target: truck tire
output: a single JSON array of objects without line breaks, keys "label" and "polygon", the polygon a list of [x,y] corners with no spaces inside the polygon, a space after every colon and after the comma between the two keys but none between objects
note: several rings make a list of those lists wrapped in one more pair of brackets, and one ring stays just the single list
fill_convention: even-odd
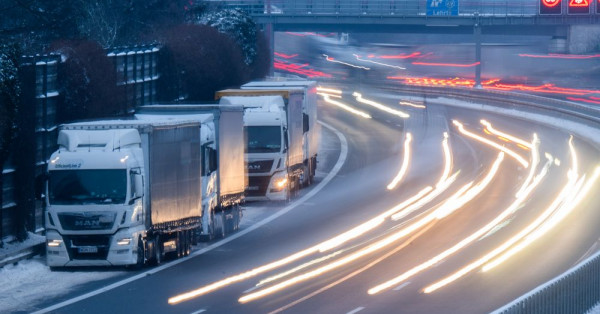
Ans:
[{"label": "truck tire", "polygon": [[153,243],[153,255],[152,264],[155,265],[159,265],[162,263],[163,259],[163,253],[162,244],[160,240],[160,236],[158,235],[154,238]]},{"label": "truck tire", "polygon": [[184,233],[184,243],[185,241],[184,250],[184,256],[189,256],[189,255],[191,251],[191,230],[185,230]]},{"label": "truck tire", "polygon": [[139,238],[137,242],[137,258],[136,263],[130,267],[134,270],[138,270],[142,268],[145,264],[145,251],[143,242],[141,238]]},{"label": "truck tire", "polygon": [[219,211],[221,212],[216,213],[214,222],[218,223],[215,227],[215,237],[222,238],[226,237],[226,216],[224,211]]},{"label": "truck tire", "polygon": [[176,234],[176,256],[177,258],[181,258],[182,257],[184,253],[184,249],[183,246],[185,245],[182,231],[177,231]]}]

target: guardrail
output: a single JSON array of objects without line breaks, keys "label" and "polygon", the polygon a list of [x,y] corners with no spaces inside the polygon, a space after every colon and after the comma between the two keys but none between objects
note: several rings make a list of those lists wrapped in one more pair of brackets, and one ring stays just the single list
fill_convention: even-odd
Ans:
[{"label": "guardrail", "polygon": [[[375,15],[379,16],[386,15],[427,16],[428,0],[223,0],[213,1],[226,6],[241,8],[253,16],[272,15],[288,15],[299,16],[324,14],[329,15]],[[451,11],[453,6],[457,6],[456,14],[470,16],[477,13],[481,16],[530,16],[539,14],[539,1],[535,0],[476,0],[466,1],[456,0],[452,2],[444,1],[442,4]]]},{"label": "guardrail", "polygon": [[600,253],[598,253],[579,264],[575,267],[546,283],[537,287],[533,290],[492,313],[497,314],[530,313],[585,313],[596,305],[600,299]]}]

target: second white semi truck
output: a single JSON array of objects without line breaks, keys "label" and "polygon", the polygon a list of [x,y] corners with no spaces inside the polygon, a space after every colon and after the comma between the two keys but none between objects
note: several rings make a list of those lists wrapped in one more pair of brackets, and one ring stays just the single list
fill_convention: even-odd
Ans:
[{"label": "second white semi truck", "polygon": [[199,239],[208,240],[223,236],[238,229],[242,214],[242,205],[245,200],[244,195],[248,182],[244,160],[245,142],[243,130],[243,108],[239,106],[227,106],[196,104],[170,104],[166,105],[159,105],[143,106],[137,109],[135,117],[141,120],[193,120],[201,123],[200,132],[200,141],[202,160],[202,213],[202,231]]}]

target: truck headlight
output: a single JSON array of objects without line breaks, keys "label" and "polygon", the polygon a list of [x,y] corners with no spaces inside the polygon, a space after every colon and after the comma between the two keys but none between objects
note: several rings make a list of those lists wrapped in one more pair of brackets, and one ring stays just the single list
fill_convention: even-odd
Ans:
[{"label": "truck headlight", "polygon": [[47,242],[47,246],[50,247],[59,247],[63,242],[62,240],[58,240],[54,239],[56,240],[48,240]]},{"label": "truck headlight", "polygon": [[286,179],[288,178],[282,178],[276,181],[275,182],[275,187],[279,189],[283,189],[286,185],[288,180]]},{"label": "truck headlight", "polygon": [[273,190],[280,191],[284,189],[287,186],[288,182],[288,178],[286,173],[284,172],[278,172],[273,175],[271,189]]},{"label": "truck headlight", "polygon": [[124,245],[129,245],[131,243],[132,239],[133,238],[122,238],[117,241],[117,245],[126,246]]}]

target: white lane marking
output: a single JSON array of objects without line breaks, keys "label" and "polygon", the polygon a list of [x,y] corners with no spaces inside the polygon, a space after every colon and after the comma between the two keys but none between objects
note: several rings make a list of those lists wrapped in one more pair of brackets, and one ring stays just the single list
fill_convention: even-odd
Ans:
[{"label": "white lane marking", "polygon": [[198,314],[202,313],[206,311],[206,309],[201,309],[192,313],[190,314]]},{"label": "white lane marking", "polygon": [[398,291],[407,286],[412,282],[405,282],[400,285],[392,289],[394,291]]},{"label": "white lane marking", "polygon": [[153,274],[172,267],[188,260],[189,259],[205,253],[224,245],[250,232],[255,230],[285,214],[312,197],[325,187],[336,175],[340,170],[346,160],[348,152],[348,144],[344,135],[332,126],[319,120],[320,124],[334,132],[338,136],[341,146],[341,151],[338,160],[333,168],[330,172],[321,182],[305,195],[299,199],[276,213],[249,227],[225,238],[213,244],[191,254],[187,257],[181,258],[167,264],[155,268],[104,287],[40,310],[32,313],[35,314],[47,313],[111,290]]},{"label": "white lane marking", "polygon": [[363,310],[364,309],[366,308],[364,307],[357,307],[357,308],[351,311],[346,313],[347,314],[354,314]]}]

